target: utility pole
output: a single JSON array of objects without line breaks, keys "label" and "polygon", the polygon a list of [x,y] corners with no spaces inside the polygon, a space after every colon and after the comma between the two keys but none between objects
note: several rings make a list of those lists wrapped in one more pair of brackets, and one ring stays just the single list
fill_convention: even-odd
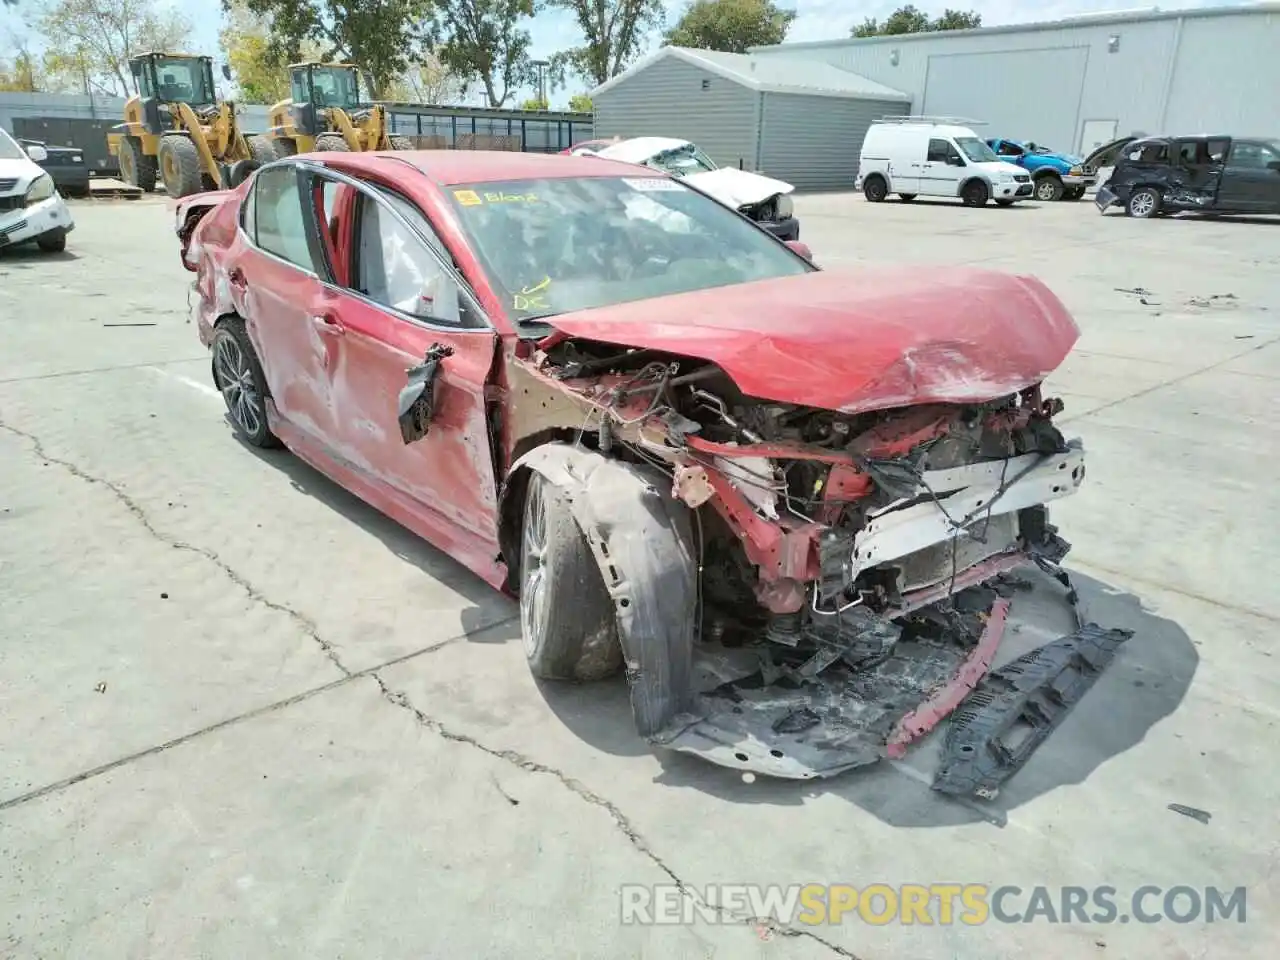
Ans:
[{"label": "utility pole", "polygon": [[543,105],[541,109],[547,109],[549,105],[546,86],[546,76],[550,61],[542,60],[531,61],[532,66],[536,69],[538,78],[538,96],[539,102]]}]

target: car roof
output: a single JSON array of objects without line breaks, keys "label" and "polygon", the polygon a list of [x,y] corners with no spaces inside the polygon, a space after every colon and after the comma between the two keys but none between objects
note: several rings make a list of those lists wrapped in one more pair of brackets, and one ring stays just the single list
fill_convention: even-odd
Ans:
[{"label": "car roof", "polygon": [[[590,156],[499,151],[426,150],[422,151],[381,151],[353,154],[324,154],[324,160],[340,158],[342,165],[350,169],[361,169],[391,177],[404,176],[404,165],[412,166],[438,184],[447,185],[533,179],[563,179],[589,177],[634,176],[636,172],[634,165]],[[646,171],[645,177],[666,176],[658,171]]]}]

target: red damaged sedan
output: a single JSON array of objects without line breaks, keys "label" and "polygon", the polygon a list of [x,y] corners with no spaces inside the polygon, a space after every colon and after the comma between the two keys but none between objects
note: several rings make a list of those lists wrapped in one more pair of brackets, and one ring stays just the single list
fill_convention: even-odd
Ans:
[{"label": "red damaged sedan", "polygon": [[177,208],[183,264],[196,273],[194,315],[232,424],[249,444],[286,448],[519,600],[524,650],[537,678],[588,681],[625,671],[638,732],[654,744],[784,778],[826,776],[902,752],[950,715],[936,789],[991,797],[1083,695],[1129,634],[1090,624],[993,669],[1019,568],[1057,577],[1065,601],[1075,599],[1059,563],[1069,547],[1049,522],[1046,503],[1072,494],[1084,478],[1083,448],[1053,425],[1061,404],[1041,395],[1041,383],[1073,347],[1079,331],[1059,300],[1037,280],[968,269],[820,271],[805,255],[696,189],[657,172],[597,158],[455,151],[303,155],[264,166],[236,190],[191,197]]}]

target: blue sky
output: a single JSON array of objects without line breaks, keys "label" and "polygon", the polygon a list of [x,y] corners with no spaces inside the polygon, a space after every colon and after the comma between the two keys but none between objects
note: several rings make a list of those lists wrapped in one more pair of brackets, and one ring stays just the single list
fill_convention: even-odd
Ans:
[{"label": "blue sky", "polygon": [[[1128,9],[1144,5],[1143,0],[967,0],[936,2],[916,0],[916,6],[934,14],[940,13],[946,5],[982,13],[984,25],[995,25],[1052,19],[1072,14]],[[779,5],[796,10],[797,17],[788,35],[788,40],[815,40],[840,38],[848,35],[849,27],[869,16],[882,18],[902,4],[902,0],[855,2],[848,0],[778,0]],[[534,55],[542,59],[579,42],[576,25],[568,14],[561,10],[539,15],[531,27]],[[190,0],[179,5],[194,22],[193,49],[220,57],[217,38],[222,16],[220,0]],[[1227,5],[1237,0],[1187,0],[1167,5],[1165,9]],[[552,106],[563,106],[571,94],[582,91],[585,85],[571,79],[569,89],[555,92]],[[0,13],[0,52],[7,45],[5,27],[18,23],[15,13]],[[674,22],[688,0],[666,0],[669,22]],[[657,35],[650,40],[649,50],[657,46]]]}]

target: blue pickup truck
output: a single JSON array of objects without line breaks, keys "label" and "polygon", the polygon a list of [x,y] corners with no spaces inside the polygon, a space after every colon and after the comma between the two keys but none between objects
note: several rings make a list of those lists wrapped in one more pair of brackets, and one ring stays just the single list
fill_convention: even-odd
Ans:
[{"label": "blue pickup truck", "polygon": [[1056,153],[1034,143],[1002,139],[991,139],[986,142],[1001,160],[1021,166],[1031,174],[1034,185],[1033,197],[1039,201],[1079,200],[1096,181],[1096,175],[1086,173],[1081,159],[1071,155]]}]

